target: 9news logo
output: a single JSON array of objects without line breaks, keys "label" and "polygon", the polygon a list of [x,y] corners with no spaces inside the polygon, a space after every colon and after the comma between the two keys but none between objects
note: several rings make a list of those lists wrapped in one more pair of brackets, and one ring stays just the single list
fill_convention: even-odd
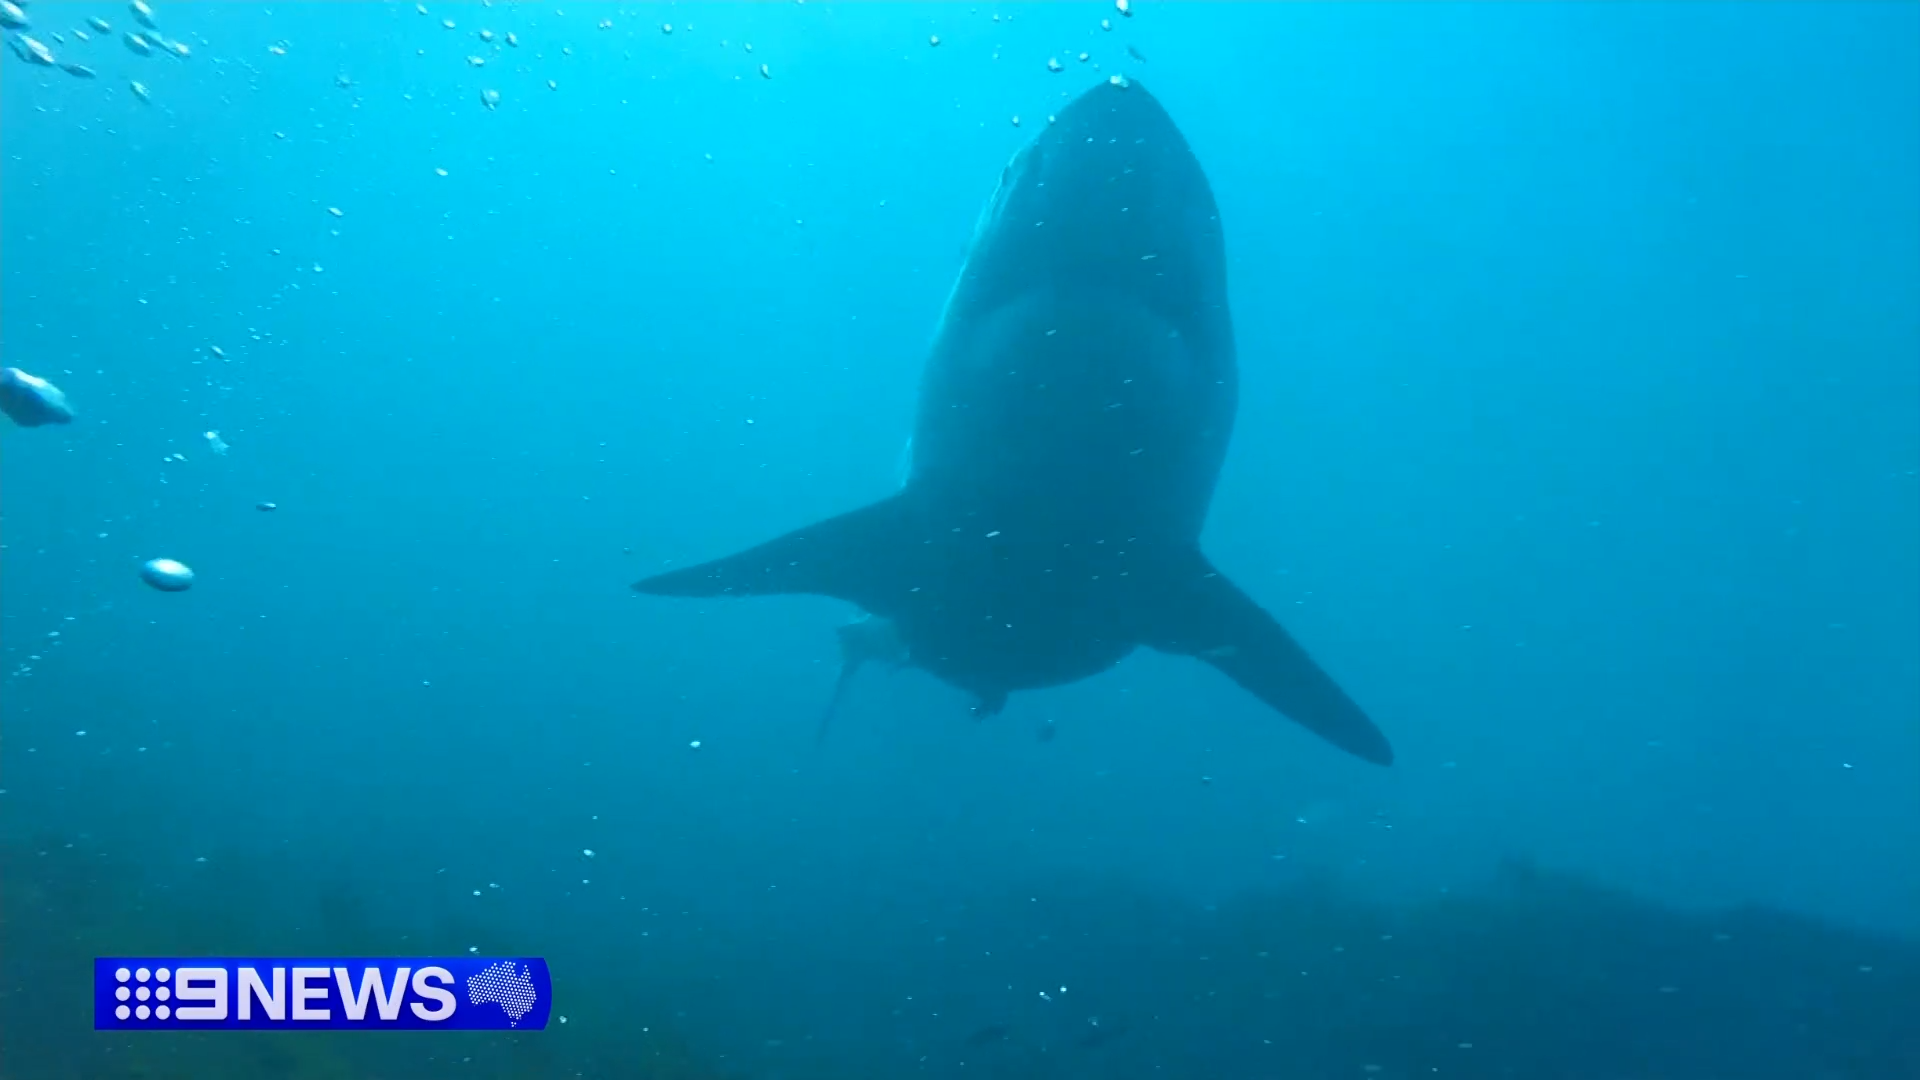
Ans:
[{"label": "9news logo", "polygon": [[95,962],[95,1026],[97,1030],[340,1029],[541,1030],[546,1026],[551,1010],[551,984],[546,962],[538,958],[482,958],[469,956],[432,958],[285,959],[98,958]]}]

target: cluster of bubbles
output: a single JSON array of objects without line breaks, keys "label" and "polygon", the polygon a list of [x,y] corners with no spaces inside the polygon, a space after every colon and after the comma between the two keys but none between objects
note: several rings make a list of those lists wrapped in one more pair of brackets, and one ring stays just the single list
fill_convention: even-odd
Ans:
[{"label": "cluster of bubbles", "polygon": [[[72,424],[76,414],[64,392],[47,380],[14,367],[0,368],[0,411],[22,428]],[[154,588],[168,592],[180,592],[190,588],[194,579],[193,571],[180,561],[157,557],[143,564],[140,571],[141,579]],[[210,441],[222,447],[217,432],[209,432]],[[262,503],[261,509],[271,509],[274,504]]]},{"label": "cluster of bubbles", "polygon": [[[97,15],[87,17],[84,26],[64,31],[47,31],[44,38],[35,35],[33,21],[25,7],[25,0],[0,0],[0,29],[11,31],[6,40],[10,50],[22,61],[37,66],[58,69],[78,79],[91,80],[98,78],[98,72],[87,64],[61,58],[54,48],[84,47],[97,39],[105,40],[113,36],[114,28],[110,19]],[[132,0],[128,8],[137,28],[124,31],[119,39],[130,52],[143,57],[161,55],[185,60],[191,57],[193,48],[185,42],[163,34],[155,10],[144,0]],[[150,93],[143,83],[132,79],[129,89],[142,101],[150,101]]]}]

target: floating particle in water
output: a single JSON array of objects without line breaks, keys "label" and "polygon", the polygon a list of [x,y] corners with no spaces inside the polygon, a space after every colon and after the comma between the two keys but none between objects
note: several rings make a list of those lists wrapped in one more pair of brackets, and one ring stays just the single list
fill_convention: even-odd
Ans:
[{"label": "floating particle in water", "polygon": [[434,170],[435,174],[441,177],[445,177],[449,175],[448,170],[436,167]]},{"label": "floating particle in water", "polygon": [[505,36],[505,42],[509,47],[519,47],[519,40],[514,32],[508,32]]},{"label": "floating particle in water", "polygon": [[326,209],[330,215],[336,218],[341,218],[345,215],[342,210],[336,207],[330,207]]},{"label": "floating particle in water", "polygon": [[231,447],[223,440],[218,431],[209,429],[203,436],[212,452],[218,455],[225,455]]},{"label": "floating particle in water", "polygon": [[424,4],[416,4],[416,12],[421,15],[424,16],[428,15],[428,10]]},{"label": "floating particle in water", "polygon": [[481,100],[484,106],[490,111],[496,109],[500,102],[500,92],[494,89],[485,89],[481,91]]},{"label": "floating particle in water", "polygon": [[[140,34],[129,31],[124,35],[123,40],[127,48],[138,55],[144,56],[151,55],[152,46],[148,39]],[[284,48],[279,50],[284,56]]]},{"label": "floating particle in water", "polygon": [[211,355],[218,359],[226,360],[226,355],[222,347],[216,345],[208,347]]},{"label": "floating particle in water", "polygon": [[1100,26],[1103,31],[1111,31],[1113,27],[1109,19],[1101,19]]},{"label": "floating particle in water", "polygon": [[484,57],[473,55],[469,55],[466,60],[472,67],[481,67],[485,65],[486,61]]},{"label": "floating particle in water", "polygon": [[75,415],[63,392],[46,380],[27,373],[17,368],[0,368],[0,410],[22,427],[70,423]]},{"label": "floating particle in water", "polygon": [[663,35],[671,35],[673,32],[673,26],[669,23],[664,23],[661,28]]},{"label": "floating particle in water", "polygon": [[697,751],[701,748],[701,740],[692,740],[689,745],[690,749]]},{"label": "floating particle in water", "polygon": [[56,64],[55,58],[48,46],[32,37],[22,35],[12,39],[16,53],[29,62],[37,65],[50,67]]},{"label": "floating particle in water", "polygon": [[583,849],[582,853],[584,857],[589,858],[595,857],[595,852],[591,849]]},{"label": "floating particle in water", "polygon": [[111,32],[111,24],[104,18],[98,16],[88,17],[87,24],[100,34],[106,34]]},{"label": "floating particle in water", "polygon": [[447,18],[449,19],[443,19],[441,25],[448,30],[452,30],[456,28],[456,24],[453,19]]},{"label": "floating particle in water", "polygon": [[1133,14],[1131,0],[1115,0],[1115,9],[1124,17],[1131,17]]},{"label": "floating particle in water", "polygon": [[353,79],[348,75],[344,73],[336,74],[335,81],[336,87],[349,90],[353,88],[355,84]]},{"label": "floating particle in water", "polygon": [[477,37],[483,42],[490,43],[494,41],[495,37],[494,32],[488,29],[482,29],[477,32]]},{"label": "floating particle in water", "polygon": [[276,502],[266,501],[255,503],[255,509],[260,512],[274,512],[278,508]]},{"label": "floating particle in water", "polygon": [[150,29],[157,29],[157,20],[151,7],[142,0],[132,0],[129,6],[130,10],[137,21],[142,25]]},{"label": "floating particle in water", "polygon": [[1078,62],[1085,63],[1090,59],[1090,53],[1082,51],[1077,56]]},{"label": "floating particle in water", "polygon": [[177,41],[166,42],[165,47],[175,55],[182,59],[190,58],[191,52],[190,48],[185,42]]},{"label": "floating particle in water", "polygon": [[557,81],[549,79],[546,84],[548,89],[551,91],[557,91]]},{"label": "floating particle in water", "polygon": [[1011,122],[1012,126],[1019,127],[1021,123],[1021,118],[1016,114],[1011,117]]},{"label": "floating particle in water", "polygon": [[938,35],[931,35],[929,41],[930,46],[936,47],[940,45],[941,40]]},{"label": "floating particle in water", "polygon": [[1119,89],[1126,89],[1130,86],[1130,82],[1122,75],[1117,74],[1109,77],[1109,83]]},{"label": "floating particle in water", "polygon": [[1064,65],[1056,58],[1049,58],[1046,65],[1050,72],[1058,73],[1064,70]]},{"label": "floating particle in water", "polygon": [[94,70],[83,65],[71,63],[60,64],[61,69],[70,75],[79,78],[89,80],[97,78],[97,74]]},{"label": "floating particle in water", "polygon": [[749,53],[753,52],[753,45],[749,42],[743,45],[745,51]]},{"label": "floating particle in water", "polygon": [[10,0],[0,0],[0,27],[18,30],[24,30],[30,28],[30,21],[26,13],[18,6]]},{"label": "floating particle in water", "polygon": [[763,63],[759,68],[759,72],[763,79],[771,79],[772,76],[768,65]]},{"label": "floating particle in water", "polygon": [[140,101],[150,103],[150,93],[147,87],[142,83],[136,80],[132,80],[129,85],[131,91]]},{"label": "floating particle in water", "polygon": [[598,25],[598,29],[604,31],[613,29],[613,21],[610,19],[602,19]]},{"label": "floating particle in water", "polygon": [[140,575],[143,581],[157,590],[167,592],[181,592],[190,588],[194,580],[194,572],[183,563],[169,558],[157,558],[148,561],[141,566]]}]

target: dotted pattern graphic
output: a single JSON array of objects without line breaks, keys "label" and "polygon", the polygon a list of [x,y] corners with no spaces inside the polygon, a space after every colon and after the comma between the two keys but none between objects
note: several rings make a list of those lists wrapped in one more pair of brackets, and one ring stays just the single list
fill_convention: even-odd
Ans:
[{"label": "dotted pattern graphic", "polygon": [[[153,972],[144,967],[132,971],[122,966],[115,971],[117,985],[115,992],[116,1000],[122,1003],[115,1007],[115,1018],[124,1022],[132,1018],[145,1021],[151,1018],[168,1020],[173,1010],[166,1003],[171,996],[171,989],[165,985],[171,978],[171,971],[165,967]],[[124,1004],[130,1000],[137,1001],[137,1005]],[[161,985],[147,986],[150,981]],[[148,1005],[149,1000],[160,1004]]]},{"label": "dotted pattern graphic", "polygon": [[530,969],[522,970],[509,960],[489,966],[467,980],[467,992],[470,1004],[496,1003],[500,1005],[513,1026],[533,1009],[539,997],[531,981]]}]

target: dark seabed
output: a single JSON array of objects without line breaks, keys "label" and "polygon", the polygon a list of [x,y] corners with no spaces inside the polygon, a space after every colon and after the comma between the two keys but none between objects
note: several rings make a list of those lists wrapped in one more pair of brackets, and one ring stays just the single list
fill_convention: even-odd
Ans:
[{"label": "dark seabed", "polygon": [[[64,391],[72,422],[0,420],[0,1078],[1204,1078],[1208,1080],[1912,1080],[1920,1075],[1920,4],[1005,4],[161,4],[140,52],[127,4],[37,2],[0,8],[11,48],[0,53],[0,360]],[[1151,86],[1203,164],[1221,213],[1239,367],[1238,420],[1203,538],[1213,562],[1284,623],[1394,741],[1393,767],[1367,765],[1289,724],[1206,664],[1143,650],[1093,679],[1014,695],[995,717],[921,670],[861,669],[820,741],[850,606],[826,598],[662,599],[628,585],[879,499],[898,487],[926,349],[1002,167],[1072,98],[1116,75]],[[543,1032],[93,1032],[94,956],[425,956],[545,956],[556,1018]]]}]

